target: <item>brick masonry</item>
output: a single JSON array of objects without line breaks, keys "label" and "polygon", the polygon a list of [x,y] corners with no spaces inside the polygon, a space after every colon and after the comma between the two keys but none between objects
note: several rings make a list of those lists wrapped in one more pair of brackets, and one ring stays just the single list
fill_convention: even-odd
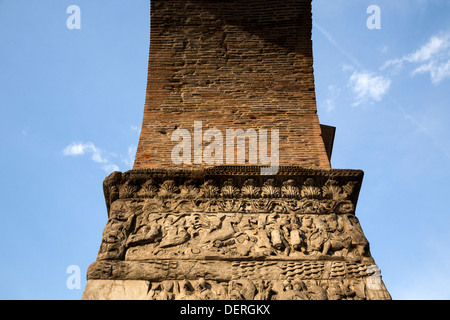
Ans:
[{"label": "brick masonry", "polygon": [[[370,251],[370,246],[354,213],[364,173],[359,170],[338,170],[329,168],[336,128],[320,125],[316,112],[311,33],[311,0],[249,0],[245,1],[179,0],[152,0],[150,56],[147,93],[141,134],[134,169],[124,173],[115,172],[106,178],[103,185],[108,214],[97,259],[87,270],[88,281],[82,299],[278,300],[309,299],[351,300],[391,299]],[[215,128],[225,135],[227,129],[279,129],[279,166],[277,173],[267,177],[258,165],[184,166],[175,165],[170,154],[177,143],[170,140],[175,129],[188,129],[194,139],[194,121],[201,121],[204,130]]]},{"label": "brick masonry", "polygon": [[175,165],[171,158],[171,151],[177,143],[171,141],[172,132],[178,128],[186,129],[193,134],[193,121],[203,121],[203,132],[210,128],[219,129],[225,137],[226,129],[268,129],[279,129],[279,164],[300,166],[307,168],[330,169],[330,162],[323,140],[316,107],[313,67],[311,0],[249,0],[245,1],[175,0],[151,0],[151,35],[146,98],[140,139],[133,169],[182,167],[187,165]]}]

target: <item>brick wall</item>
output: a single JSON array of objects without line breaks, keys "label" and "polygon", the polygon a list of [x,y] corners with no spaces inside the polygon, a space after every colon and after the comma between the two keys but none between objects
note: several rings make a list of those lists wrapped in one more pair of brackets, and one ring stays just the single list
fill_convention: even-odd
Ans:
[{"label": "brick wall", "polygon": [[331,168],[321,135],[321,129],[316,109],[311,32],[312,27],[311,10],[311,0],[220,0],[151,0],[151,38],[146,99],[141,134],[135,161],[134,169],[172,167],[183,167],[172,162],[171,151],[178,142],[171,142],[172,132],[178,128],[186,129],[193,134],[193,121],[202,121],[204,133],[207,129],[215,128],[221,131],[225,137],[226,129],[260,129],[279,129],[279,164],[326,169]]}]

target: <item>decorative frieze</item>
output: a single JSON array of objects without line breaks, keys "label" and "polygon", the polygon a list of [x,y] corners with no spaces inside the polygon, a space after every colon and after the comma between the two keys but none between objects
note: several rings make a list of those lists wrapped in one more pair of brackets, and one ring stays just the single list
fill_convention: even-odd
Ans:
[{"label": "decorative frieze", "polygon": [[104,191],[108,209],[115,200],[122,199],[152,199],[154,206],[153,212],[181,212],[185,210],[197,212],[221,212],[264,213],[276,211],[282,213],[304,213],[317,214],[340,213],[344,214],[354,213],[357,199],[363,176],[362,171],[340,170],[303,170],[299,168],[296,176],[294,168],[281,168],[281,173],[271,177],[253,176],[256,170],[251,170],[238,167],[212,168],[202,171],[191,171],[137,170],[124,173],[115,172],[106,179],[104,185]]},{"label": "decorative frieze", "polygon": [[[97,261],[89,267],[88,280],[117,280],[150,281],[149,299],[220,298],[227,299],[237,297],[234,286],[248,286],[253,294],[241,293],[240,297],[278,299],[327,297],[333,299],[341,295],[336,291],[357,292],[347,286],[365,282],[373,272],[374,261],[370,253],[369,244],[354,213],[357,199],[363,176],[361,171],[349,170],[318,170],[282,168],[276,176],[263,177],[252,174],[259,168],[225,167],[198,171],[134,170],[123,173],[116,172],[105,179],[104,186],[109,218],[104,230]],[[342,298],[364,298],[363,294],[358,295],[345,293]]]},{"label": "decorative frieze", "polygon": [[153,259],[144,261],[97,261],[88,268],[88,279],[97,279],[146,280],[156,282],[167,279],[176,280],[195,280],[199,278],[204,278],[208,280],[229,281],[245,278],[253,281],[262,280],[292,280],[296,279],[311,280],[360,279],[376,274],[377,266],[371,263],[346,262],[341,259],[284,261],[242,260],[223,260],[219,261],[213,260],[168,260]]}]

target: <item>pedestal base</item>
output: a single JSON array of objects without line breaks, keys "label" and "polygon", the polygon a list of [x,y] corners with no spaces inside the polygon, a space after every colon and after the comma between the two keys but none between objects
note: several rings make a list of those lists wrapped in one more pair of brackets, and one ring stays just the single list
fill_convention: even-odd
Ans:
[{"label": "pedestal base", "polygon": [[363,175],[360,170],[317,170],[282,166],[276,176],[260,176],[260,167],[216,167],[199,171],[175,170],[134,170],[124,173],[116,172],[105,179],[104,189],[109,219],[105,228],[97,260],[89,268],[87,276],[88,282],[82,299],[230,300],[359,299],[391,299],[381,279],[380,272],[370,253],[369,244],[355,215],[355,210]]}]

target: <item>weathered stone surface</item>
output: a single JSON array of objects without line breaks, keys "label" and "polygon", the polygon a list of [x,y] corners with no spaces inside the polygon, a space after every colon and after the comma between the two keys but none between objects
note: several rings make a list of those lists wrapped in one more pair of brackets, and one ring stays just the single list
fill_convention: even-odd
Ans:
[{"label": "weathered stone surface", "polygon": [[[257,282],[262,280],[269,289],[265,294],[269,294],[271,299],[284,299],[293,294],[292,287],[304,288],[303,297],[317,298],[308,291],[322,288],[328,297],[367,299],[389,297],[370,252],[369,244],[355,215],[355,207],[364,173],[357,170],[307,170],[296,167],[281,168],[279,175],[263,177],[256,175],[258,168],[240,167],[217,167],[202,171],[188,170],[132,170],[124,173],[116,172],[105,179],[104,186],[109,218],[104,231],[97,261],[90,266],[87,276],[88,280],[118,280],[149,281],[155,293],[145,298],[160,299],[163,295],[172,299],[197,298],[199,293],[194,290],[199,279],[205,279],[210,287],[209,298],[228,299],[233,281],[248,280],[247,285],[257,288]],[[254,289],[254,295],[260,297],[264,293]],[[182,287],[192,288],[189,292],[180,291]],[[375,278],[376,288],[370,286]],[[164,285],[170,287],[165,293]],[[103,291],[111,289],[99,287]],[[168,280],[176,281],[169,285]],[[307,289],[311,285],[316,289]]]},{"label": "weathered stone surface", "polygon": [[82,300],[101,300],[105,299],[114,300],[130,299],[135,300],[378,300],[391,299],[383,284],[374,288],[370,278],[352,280],[302,280],[298,279],[286,280],[274,280],[266,281],[261,279],[253,280],[243,278],[229,281],[221,281],[207,280],[201,277],[196,280],[166,280],[158,282],[151,282],[139,280],[89,280]]},{"label": "weathered stone surface", "polygon": [[88,280],[101,279],[147,280],[154,282],[160,282],[167,279],[176,280],[195,280],[202,278],[224,282],[245,278],[253,281],[262,280],[268,281],[275,280],[317,280],[364,279],[373,275],[378,276],[376,265],[368,263],[354,262],[348,262],[341,258],[325,258],[277,261],[273,260],[212,260],[191,260],[185,259],[133,261],[112,261],[104,260],[93,263],[89,268],[87,276]]},{"label": "weathered stone surface", "polygon": [[152,0],[150,52],[147,93],[142,127],[134,169],[176,167],[171,159],[171,151],[177,142],[171,142],[171,134],[176,128],[185,129],[192,133],[194,121],[203,120],[205,129],[216,128],[224,134],[227,129],[280,129],[279,165],[294,165],[312,168],[330,169],[330,164],[324,144],[316,108],[311,31],[312,26],[311,11],[311,0],[214,0]]},{"label": "weathered stone surface", "polygon": [[122,174],[117,171],[105,180],[104,187],[109,213],[109,219],[105,228],[99,253],[98,260],[146,260],[154,258],[161,259],[219,259],[224,258],[289,260],[333,256],[355,261],[371,261],[368,242],[355,215],[356,202],[363,175],[361,171],[343,170],[305,170],[301,168],[281,168],[280,175],[265,177],[253,176],[249,168],[242,172],[240,167],[211,168],[209,172],[158,170],[133,170]]},{"label": "weathered stone surface", "polygon": [[[222,1],[198,0],[152,0],[150,57],[147,93],[142,129],[133,170],[113,173],[104,180],[103,187],[108,215],[97,258],[87,271],[88,282],[82,299],[223,300],[360,300],[390,299],[356,214],[356,208],[364,173],[360,170],[331,169],[330,164],[335,128],[319,125],[315,100],[311,34],[311,0]],[[171,141],[171,133],[179,127],[192,133],[194,121],[201,121],[206,130],[214,128],[224,133],[228,129],[280,130],[279,163],[275,171],[262,173],[262,165],[251,165],[248,158],[258,152],[246,146],[247,162],[237,165],[175,164],[170,154],[176,142]]]},{"label": "weathered stone surface", "polygon": [[148,281],[134,280],[88,280],[84,293],[83,292],[82,300],[142,300],[151,299],[152,297],[147,295],[150,284]]}]

